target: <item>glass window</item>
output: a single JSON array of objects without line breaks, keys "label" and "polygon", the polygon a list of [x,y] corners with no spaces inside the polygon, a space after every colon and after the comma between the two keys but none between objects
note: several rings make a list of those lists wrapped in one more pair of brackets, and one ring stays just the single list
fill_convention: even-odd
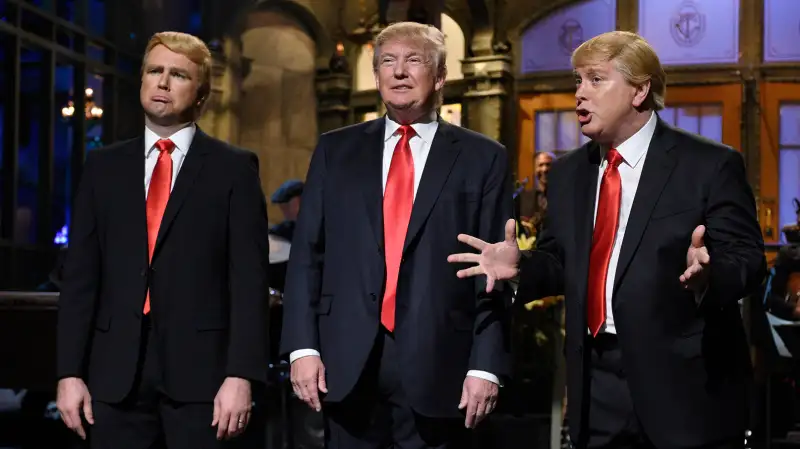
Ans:
[{"label": "glass window", "polygon": [[616,29],[616,0],[590,0],[579,2],[554,12],[542,20],[533,24],[523,32],[521,39],[521,73],[561,70],[571,70],[570,56],[573,50],[586,40],[594,36]]},{"label": "glass window", "polygon": [[[800,104],[794,103],[785,103],[780,105],[779,144],[779,206],[780,216],[778,225],[781,227],[787,224],[797,223],[797,217],[792,200],[796,198],[800,201]],[[785,243],[785,236],[781,232],[781,239]]]},{"label": "glass window", "polygon": [[[11,35],[0,33],[0,236],[4,236],[10,233],[12,217],[6,217],[4,210],[8,205],[13,203],[10,190],[5,184],[13,178],[13,167],[6,165],[5,153],[13,148],[7,140],[11,137],[6,131],[14,128],[14,114],[12,98],[15,67],[13,65],[14,58],[13,47],[15,40]],[[14,213],[10,209],[7,213]]]},{"label": "glass window", "polygon": [[88,28],[91,33],[97,36],[105,36],[106,30],[106,19],[105,0],[88,0]]},{"label": "glass window", "polygon": [[576,149],[590,140],[580,132],[580,127],[574,110],[562,110],[560,111],[536,111],[535,148],[535,152],[550,152],[561,153]]},{"label": "glass window", "polygon": [[74,107],[71,108],[74,92],[82,90],[74,85],[75,69],[73,65],[65,61],[57,61],[55,72],[55,101],[60,107],[54,112],[56,115],[54,131],[53,212],[52,216],[53,222],[52,236],[55,244],[66,244],[66,235],[61,235],[62,228],[69,223],[72,192],[71,164],[74,142]]},{"label": "glass window", "polygon": [[103,145],[103,125],[102,120],[103,112],[103,77],[97,74],[87,73],[87,85],[85,91],[86,111],[85,109],[86,121],[86,150],[88,151]]},{"label": "glass window", "polygon": [[739,10],[740,0],[693,1],[689,0],[639,0],[639,24],[638,31],[656,50],[662,63],[666,65],[703,64],[722,63],[736,63],[739,59]]},{"label": "glass window", "polygon": [[44,107],[47,103],[47,96],[52,86],[45,86],[45,71],[50,71],[49,58],[44,50],[28,46],[21,48],[20,97],[20,118],[18,156],[17,201],[15,215],[14,239],[16,242],[33,244],[37,243],[38,191],[37,187],[40,174],[39,168],[41,154],[48,149],[44,138],[47,134],[46,123],[43,119]]},{"label": "glass window", "polygon": [[659,112],[659,115],[665,122],[689,132],[694,133],[715,141],[722,141],[722,106],[718,104],[698,104],[696,105],[670,105]]},{"label": "glass window", "polygon": [[797,45],[798,23],[800,23],[800,11],[797,0],[764,0],[764,39],[763,55],[765,62],[791,62],[800,61],[800,46]]},{"label": "glass window", "polygon": [[58,17],[70,22],[75,22],[78,16],[79,0],[57,0],[56,7],[56,14]]}]

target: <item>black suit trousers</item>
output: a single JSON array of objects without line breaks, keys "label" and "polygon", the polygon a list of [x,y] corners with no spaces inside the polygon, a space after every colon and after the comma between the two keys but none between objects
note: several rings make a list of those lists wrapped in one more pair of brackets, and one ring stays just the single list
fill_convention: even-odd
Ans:
[{"label": "black suit trousers", "polygon": [[415,412],[409,404],[401,380],[401,367],[398,361],[397,344],[392,334],[381,328],[365,368],[353,391],[342,402],[326,402],[323,406],[326,429],[326,449],[376,449],[389,448],[412,449],[466,449],[471,435],[465,427],[463,419],[433,418],[425,417]]},{"label": "black suit trousers", "polygon": [[166,396],[163,386],[163,353],[158,343],[158,331],[151,324],[151,320],[146,318],[143,322],[144,327],[138,367],[132,392],[120,403],[93,402],[95,424],[91,427],[89,435],[90,447],[94,449],[145,449],[156,448],[179,449],[215,449],[227,447],[224,441],[218,441],[216,437],[216,427],[212,427],[213,403],[209,402],[197,403],[182,403],[171,400]]}]

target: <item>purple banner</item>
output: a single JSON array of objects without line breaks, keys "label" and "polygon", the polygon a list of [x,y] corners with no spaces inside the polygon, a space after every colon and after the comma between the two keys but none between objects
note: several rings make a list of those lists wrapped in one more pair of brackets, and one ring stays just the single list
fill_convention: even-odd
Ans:
[{"label": "purple banner", "polygon": [[524,31],[521,40],[521,73],[528,73],[546,71],[571,70],[570,58],[572,51],[585,41],[592,37],[616,29],[616,0],[590,0],[557,11],[537,22]]},{"label": "purple banner", "polygon": [[662,64],[667,65],[737,63],[739,59],[739,0],[639,0],[639,33],[656,49]]}]

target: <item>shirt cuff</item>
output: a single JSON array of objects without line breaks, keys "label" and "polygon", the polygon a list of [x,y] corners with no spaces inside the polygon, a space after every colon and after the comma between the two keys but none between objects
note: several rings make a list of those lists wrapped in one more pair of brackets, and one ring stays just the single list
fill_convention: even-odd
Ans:
[{"label": "shirt cuff", "polygon": [[467,376],[479,378],[492,382],[500,386],[502,386],[497,376],[493,374],[484,371],[476,370],[468,370]]},{"label": "shirt cuff", "polygon": [[303,349],[299,350],[295,350],[290,353],[289,358],[290,364],[298,359],[309,356],[315,356],[320,357],[320,353],[318,351],[311,349]]}]

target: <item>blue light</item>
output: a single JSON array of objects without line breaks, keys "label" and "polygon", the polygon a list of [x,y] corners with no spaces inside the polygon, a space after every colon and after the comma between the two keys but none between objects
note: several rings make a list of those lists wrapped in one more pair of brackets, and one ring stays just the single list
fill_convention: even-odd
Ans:
[{"label": "blue light", "polygon": [[68,243],[68,226],[64,225],[61,229],[56,235],[54,239],[54,244],[59,245],[67,245]]}]

